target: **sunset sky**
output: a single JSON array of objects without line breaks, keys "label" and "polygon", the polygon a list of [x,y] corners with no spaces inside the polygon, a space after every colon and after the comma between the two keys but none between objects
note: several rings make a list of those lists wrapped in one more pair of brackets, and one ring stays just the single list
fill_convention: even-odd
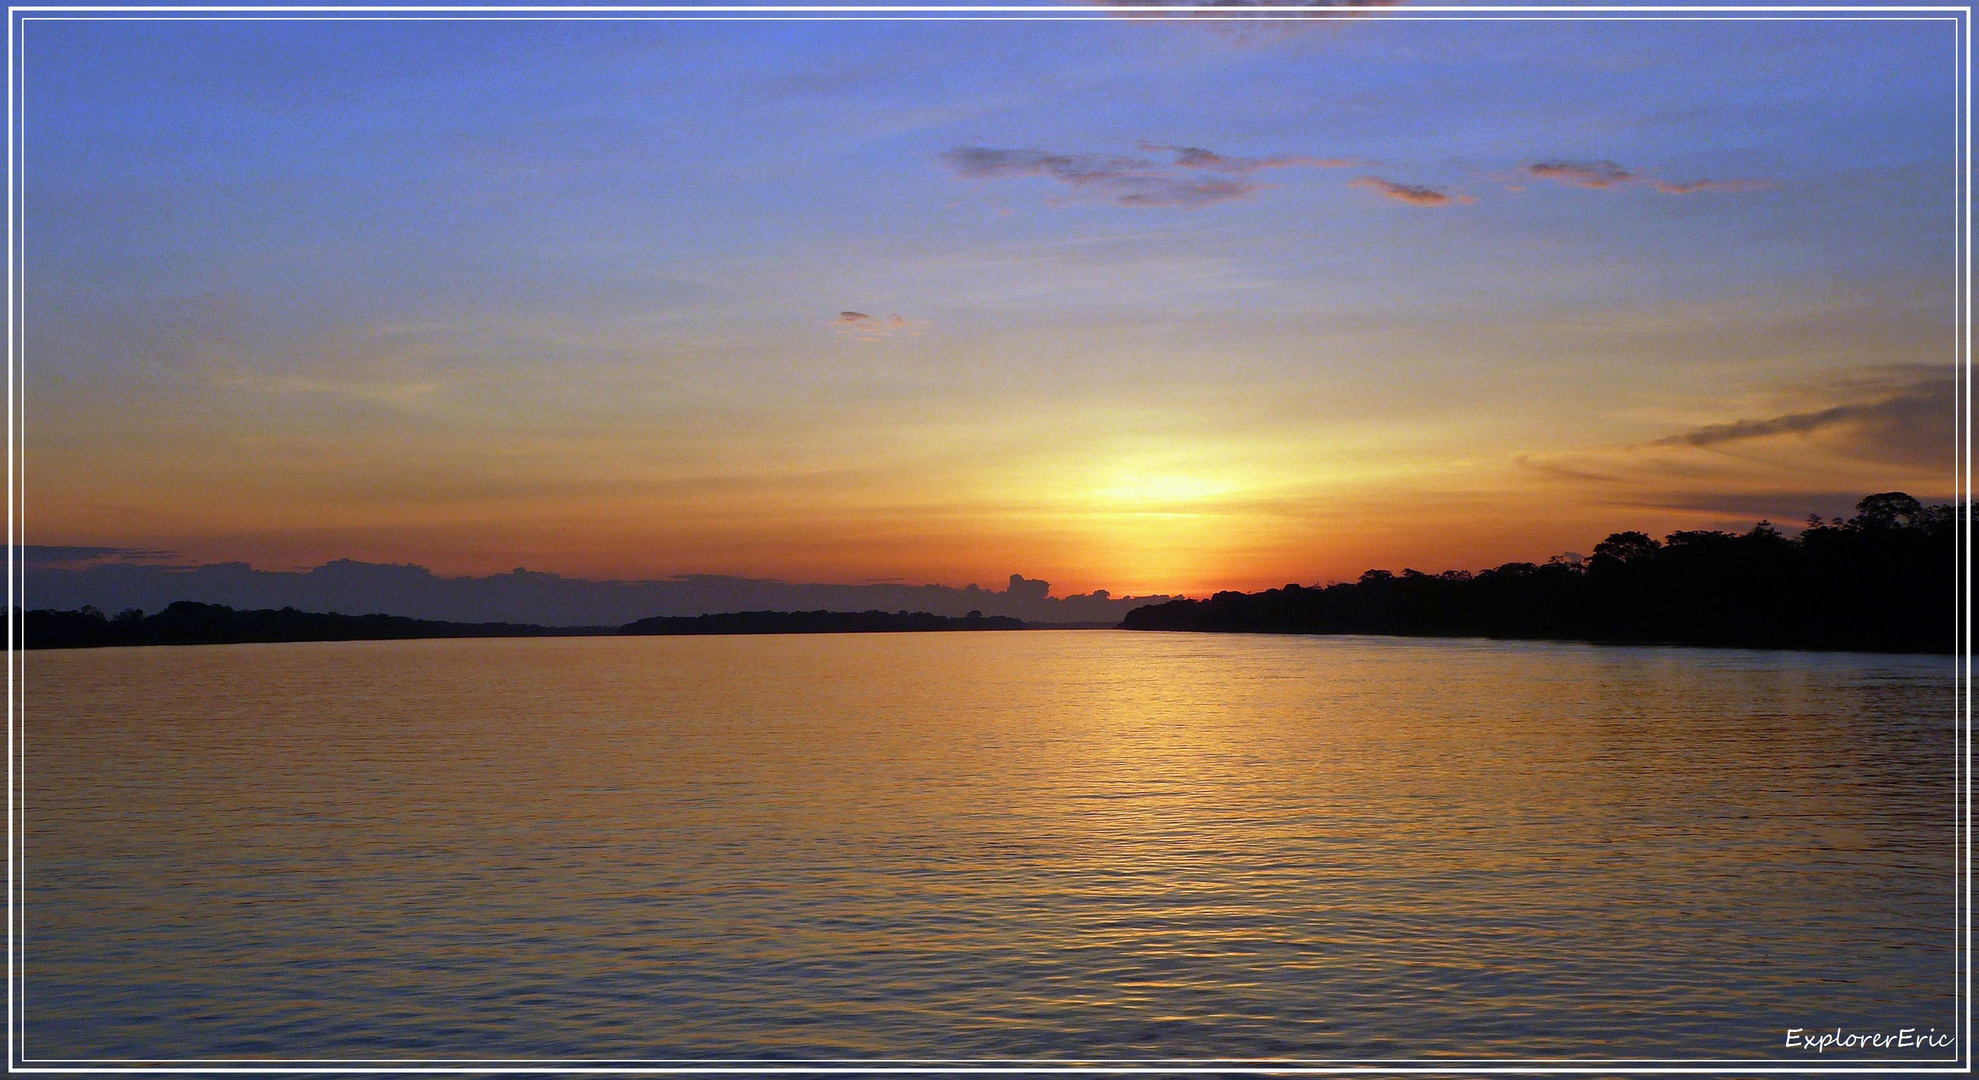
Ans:
[{"label": "sunset sky", "polygon": [[528,568],[610,579],[712,573],[830,582],[997,583],[1017,571],[1067,592],[1188,592],[1352,578],[1367,567],[1473,568],[1588,549],[1610,530],[1731,527],[1841,513],[1869,491],[1953,496],[1958,23],[1937,19],[1505,21],[1405,18],[1407,7],[1325,22],[1142,19],[1070,7],[1045,20],[27,21],[22,42],[26,540],[136,548],[287,570],[345,557],[472,574]]}]

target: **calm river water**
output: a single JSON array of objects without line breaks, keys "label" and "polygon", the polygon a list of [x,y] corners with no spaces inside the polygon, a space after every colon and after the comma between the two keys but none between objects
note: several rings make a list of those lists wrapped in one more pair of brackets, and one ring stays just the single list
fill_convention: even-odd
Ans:
[{"label": "calm river water", "polygon": [[26,1058],[540,1059],[1817,1058],[1950,1058],[1956,1049],[1786,1050],[1787,1030],[1946,1033],[1956,1027],[1955,705],[1950,658],[1341,637],[1270,637],[1103,632],[467,640],[116,649],[25,654],[23,1050]]}]

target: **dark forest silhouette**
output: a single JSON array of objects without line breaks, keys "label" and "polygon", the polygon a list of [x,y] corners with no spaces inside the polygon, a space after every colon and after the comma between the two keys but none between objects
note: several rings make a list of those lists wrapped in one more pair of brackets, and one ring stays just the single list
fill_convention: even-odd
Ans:
[{"label": "dark forest silhouette", "polygon": [[294,609],[240,611],[223,605],[178,601],[151,615],[132,609],[110,618],[90,607],[74,611],[36,610],[25,613],[21,639],[25,648],[66,648],[128,645],[203,644],[478,637],[566,636],[612,633],[611,628],[557,628],[511,623],[454,623],[380,614],[350,615],[298,611]]},{"label": "dark forest silhouette", "polygon": [[922,612],[782,612],[762,611],[682,617],[654,617],[618,627],[547,627],[527,624],[446,622],[380,614],[352,615],[304,612],[293,609],[240,611],[227,606],[179,601],[150,616],[134,608],[111,618],[92,608],[73,611],[37,610],[25,613],[22,641],[30,649],[146,645],[232,644],[236,643],[457,638],[628,635],[685,635],[1010,630],[1027,628],[1021,620],[972,612],[967,617],[953,618]]},{"label": "dark forest silhouette", "polygon": [[1254,594],[1223,592],[1201,601],[1183,600],[1136,608],[1122,622],[1127,629],[1305,633],[1347,633],[1564,639],[1751,647],[1950,653],[1956,646],[1957,559],[1953,506],[1926,506],[1907,494],[1894,492],[1867,496],[1849,521],[1811,519],[1799,537],[1787,537],[1765,521],[1742,534],[1713,531],[1675,531],[1660,542],[1641,532],[1612,533],[1586,561],[1559,557],[1546,564],[1512,563],[1479,573],[1369,570],[1356,582],[1317,587],[1291,585]]}]

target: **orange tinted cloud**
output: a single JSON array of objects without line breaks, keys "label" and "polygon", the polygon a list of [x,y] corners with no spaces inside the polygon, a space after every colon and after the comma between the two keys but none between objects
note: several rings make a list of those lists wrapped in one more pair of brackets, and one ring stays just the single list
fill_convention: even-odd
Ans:
[{"label": "orange tinted cloud", "polygon": [[1435,207],[1453,204],[1467,205],[1476,202],[1472,196],[1459,194],[1455,195],[1427,187],[1403,184],[1372,176],[1361,176],[1350,181],[1351,186],[1372,190],[1384,198],[1416,206]]}]

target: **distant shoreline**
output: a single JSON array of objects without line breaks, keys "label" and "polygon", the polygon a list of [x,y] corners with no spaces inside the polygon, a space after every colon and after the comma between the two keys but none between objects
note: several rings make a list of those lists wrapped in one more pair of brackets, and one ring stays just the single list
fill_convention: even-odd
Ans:
[{"label": "distant shoreline", "polygon": [[350,615],[281,609],[238,610],[225,606],[181,600],[152,615],[134,611],[111,618],[87,608],[77,611],[34,610],[24,613],[20,646],[27,650],[97,647],[451,638],[602,636],[617,632],[612,627],[554,627],[509,623],[458,623],[379,614]]},{"label": "distant shoreline", "polygon": [[[1113,629],[1155,633],[1174,632],[1285,637],[1379,637],[1403,640],[1472,640],[1613,646],[1942,655],[1944,650],[1847,646],[1745,644],[1688,640],[1521,634],[1454,629],[1421,632],[1402,629],[1285,629],[1208,625],[1163,627],[1138,619],[1126,624],[1041,624],[1001,617],[971,619],[934,616],[927,613],[843,612],[748,612],[647,619],[621,627],[557,627],[503,623],[458,623],[371,614],[359,616],[279,610],[238,611],[222,606],[181,602],[151,617],[117,620],[86,612],[43,610],[27,611],[22,649],[37,650],[154,646],[501,638],[658,636],[750,636],[873,633],[933,633],[977,631]],[[177,608],[166,629],[139,628]],[[224,611],[189,612],[186,607]]]},{"label": "distant shoreline", "polygon": [[982,615],[978,612],[959,618],[922,612],[837,612],[820,610],[800,612],[760,611],[692,616],[657,616],[628,624],[615,631],[620,635],[689,635],[995,631],[1031,629],[1033,625],[1012,617]]},{"label": "distant shoreline", "polygon": [[34,610],[24,614],[21,647],[28,650],[134,646],[525,637],[678,636],[902,632],[958,632],[1082,628],[1032,623],[1001,616],[945,617],[923,612],[745,612],[679,617],[655,617],[620,626],[557,627],[511,623],[462,623],[377,614],[350,615],[281,609],[236,610],[228,606],[179,601],[154,614],[128,612],[112,618],[86,608],[78,611]]}]

